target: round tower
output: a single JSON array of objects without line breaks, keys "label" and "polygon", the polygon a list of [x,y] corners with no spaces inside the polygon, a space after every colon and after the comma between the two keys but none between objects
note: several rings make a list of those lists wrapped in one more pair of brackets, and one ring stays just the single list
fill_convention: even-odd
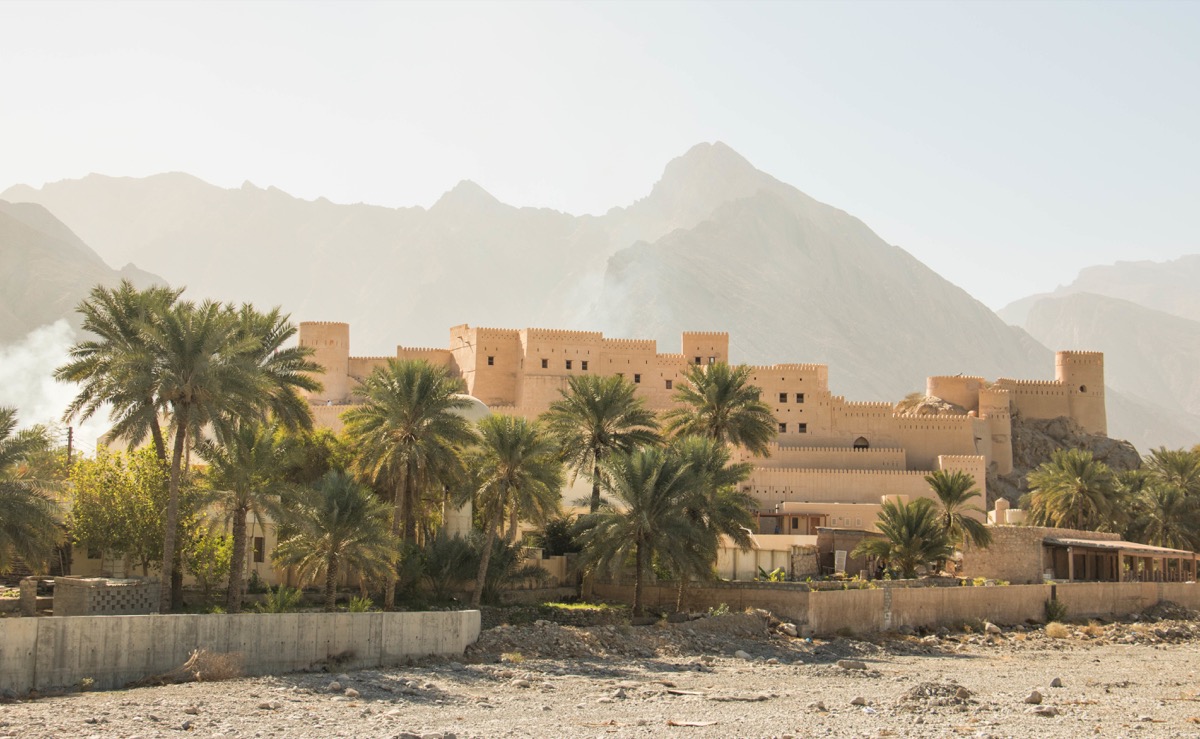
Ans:
[{"label": "round tower", "polygon": [[990,438],[990,460],[999,474],[1008,474],[1012,472],[1013,466],[1012,434],[1010,402],[1010,395],[1007,389],[992,386],[981,389],[979,395],[979,415],[986,420],[989,426]]},{"label": "round tower", "polygon": [[332,402],[336,404],[348,401],[350,389],[349,376],[349,324],[340,322],[300,322],[299,327],[299,340],[300,346],[313,348],[312,360],[324,367],[324,374],[317,379],[324,385],[323,390],[309,394],[309,400],[314,403]]},{"label": "round tower", "polygon": [[1059,351],[1056,355],[1056,380],[1064,384],[1067,391],[1071,418],[1080,424],[1089,433],[1107,435],[1107,424],[1105,402],[1103,354],[1099,352]]},{"label": "round tower", "polygon": [[984,383],[983,378],[979,377],[957,375],[959,376],[931,376],[927,378],[926,395],[936,397],[961,407],[966,411],[979,411],[979,393]]}]

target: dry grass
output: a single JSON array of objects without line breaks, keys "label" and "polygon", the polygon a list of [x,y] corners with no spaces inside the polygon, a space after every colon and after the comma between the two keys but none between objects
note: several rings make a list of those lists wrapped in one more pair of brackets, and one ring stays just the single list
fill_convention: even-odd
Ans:
[{"label": "dry grass", "polygon": [[1093,620],[1081,629],[1083,633],[1091,637],[1100,637],[1105,635],[1105,630],[1103,626],[1096,621]]},{"label": "dry grass", "polygon": [[1067,638],[1070,634],[1070,628],[1059,622],[1053,622],[1046,625],[1045,630],[1046,637],[1057,639]]},{"label": "dry grass", "polygon": [[162,685],[189,682],[211,682],[234,679],[244,676],[243,665],[243,655],[239,653],[216,653],[201,648],[192,652],[189,658],[182,666],[166,673],[151,676],[135,682],[133,686]]}]

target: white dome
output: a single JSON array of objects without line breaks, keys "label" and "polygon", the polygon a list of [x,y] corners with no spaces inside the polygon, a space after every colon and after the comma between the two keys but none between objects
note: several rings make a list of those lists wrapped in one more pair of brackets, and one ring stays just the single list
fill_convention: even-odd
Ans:
[{"label": "white dome", "polygon": [[455,394],[454,398],[465,400],[470,403],[469,407],[458,409],[457,412],[468,420],[474,423],[491,414],[490,409],[479,399],[466,394]]}]

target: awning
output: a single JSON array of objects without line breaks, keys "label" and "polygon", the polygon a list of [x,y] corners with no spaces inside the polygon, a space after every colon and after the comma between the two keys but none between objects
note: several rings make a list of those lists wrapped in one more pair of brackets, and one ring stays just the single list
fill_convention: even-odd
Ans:
[{"label": "awning", "polygon": [[1043,544],[1052,546],[1075,547],[1119,552],[1142,556],[1159,556],[1192,558],[1196,553],[1186,550],[1179,550],[1120,540],[1099,540],[1068,538],[1048,537],[1043,540]]}]

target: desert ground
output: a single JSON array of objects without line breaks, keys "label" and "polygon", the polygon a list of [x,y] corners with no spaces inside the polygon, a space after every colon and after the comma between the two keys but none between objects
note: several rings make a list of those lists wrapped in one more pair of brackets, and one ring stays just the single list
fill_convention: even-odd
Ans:
[{"label": "desert ground", "polygon": [[1200,624],[1194,615],[1160,608],[1158,612],[1111,624],[1069,624],[1048,636],[1044,627],[1032,625],[990,627],[980,623],[935,631],[811,640],[786,635],[787,627],[761,612],[700,617],[684,623],[574,627],[544,621],[490,627],[461,660],[430,660],[404,667],[347,672],[317,671],[285,675],[193,682],[8,700],[0,706],[0,736],[37,737],[653,737],[808,737],[813,736],[896,737],[1200,737]]}]

